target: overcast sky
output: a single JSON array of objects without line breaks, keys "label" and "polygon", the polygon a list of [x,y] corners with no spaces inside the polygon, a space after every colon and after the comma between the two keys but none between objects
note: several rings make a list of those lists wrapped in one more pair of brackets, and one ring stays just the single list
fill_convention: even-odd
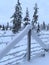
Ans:
[{"label": "overcast sky", "polygon": [[[47,23],[49,23],[49,0],[20,0],[22,8],[22,13],[24,14],[22,14],[24,18],[26,9],[28,6],[29,11],[30,19],[32,19],[33,13],[34,9],[33,11],[34,5],[36,2],[38,5],[39,10],[38,11],[39,17],[38,22],[41,23],[44,21]],[[14,12],[14,9],[17,2],[17,0],[0,0],[0,25],[1,23],[6,24],[8,21],[9,23],[11,19],[10,18]]]}]

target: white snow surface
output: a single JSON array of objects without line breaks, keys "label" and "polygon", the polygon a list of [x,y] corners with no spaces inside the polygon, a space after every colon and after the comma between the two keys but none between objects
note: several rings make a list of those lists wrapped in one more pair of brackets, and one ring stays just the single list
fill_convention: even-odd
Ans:
[{"label": "white snow surface", "polygon": [[[15,63],[19,63],[20,61],[20,65],[22,64],[23,65],[24,64],[29,65],[49,65],[49,52],[47,53],[46,53],[36,40],[32,37],[31,38],[31,44],[32,42],[31,47],[31,58],[30,62],[25,61],[24,58],[24,57],[27,52],[27,34],[19,43],[15,45],[15,47],[11,50],[10,51],[1,61],[0,59],[0,65],[18,65]],[[0,31],[0,51],[2,51],[6,46],[6,44],[7,46],[9,42],[12,41],[12,38],[13,40],[15,35],[9,30],[7,31]],[[37,34],[46,45],[49,44],[49,31],[40,31],[42,32],[38,33]],[[41,54],[44,54],[45,52],[45,57],[41,57]],[[6,33],[6,34],[5,35],[5,33]],[[16,32],[16,34],[17,34],[17,33]],[[2,36],[3,36],[3,37],[2,38]],[[25,56],[25,58],[26,58],[26,57]],[[25,63],[23,63],[23,62],[24,62]]]},{"label": "white snow surface", "polygon": [[45,53],[45,57],[40,57],[39,59],[39,57],[31,60],[30,62],[25,62],[19,65],[49,65],[49,53]]}]

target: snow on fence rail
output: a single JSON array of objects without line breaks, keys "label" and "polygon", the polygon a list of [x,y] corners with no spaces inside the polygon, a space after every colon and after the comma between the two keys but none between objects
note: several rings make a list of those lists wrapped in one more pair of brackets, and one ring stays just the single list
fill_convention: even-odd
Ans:
[{"label": "snow on fence rail", "polygon": [[1,35],[0,36],[1,37],[11,37],[12,36],[12,37],[16,35]]},{"label": "snow on fence rail", "polygon": [[4,44],[3,43],[7,45],[10,41],[14,38],[15,34],[11,35],[0,35],[0,44]]},{"label": "snow on fence rail", "polygon": [[16,37],[12,40],[14,41],[12,41],[7,45],[5,49],[0,52],[0,59],[1,59],[13,48],[24,36],[28,33],[31,28],[31,25],[27,25],[25,29],[17,35],[14,36]]},{"label": "snow on fence rail", "polygon": [[43,42],[37,35],[33,30],[32,32],[32,36],[40,45],[41,46],[45,49],[49,49],[45,44],[44,42],[43,44]]},{"label": "snow on fence rail", "polygon": [[[7,54],[11,49],[13,49],[13,47],[16,48],[16,46],[15,45],[20,41],[21,41],[22,38],[26,35],[28,34],[28,50],[27,53],[28,54],[27,57],[28,57],[28,61],[30,59],[30,56],[31,54],[30,53],[31,53],[31,29],[32,29],[31,25],[27,25],[25,29],[22,31],[18,35],[15,35],[15,38],[6,47],[5,49],[0,52],[0,61],[4,56],[12,55],[12,53],[7,55]],[[43,49],[48,49],[47,46],[42,42],[42,40],[36,35],[36,33],[33,32],[32,30],[32,35],[34,39],[40,44],[40,46],[36,46],[40,48],[40,46],[43,47]],[[33,52],[42,50],[42,49],[39,49],[39,50],[34,50]],[[18,51],[18,53],[21,52],[21,51]],[[22,51],[25,51],[26,49]],[[10,59],[5,60],[6,61]],[[16,54],[16,52],[14,54]],[[24,56],[24,54],[22,54]],[[4,62],[4,61],[1,61]],[[15,47],[14,46],[15,46]],[[32,48],[33,49],[33,48]],[[15,58],[15,57],[14,57]],[[11,58],[12,59],[12,58]],[[0,63],[1,63],[1,62]],[[11,63],[12,63],[12,62]]]}]

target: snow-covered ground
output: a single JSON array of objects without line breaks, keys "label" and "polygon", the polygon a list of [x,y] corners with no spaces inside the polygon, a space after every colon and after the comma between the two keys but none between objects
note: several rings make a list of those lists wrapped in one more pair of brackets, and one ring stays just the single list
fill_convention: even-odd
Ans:
[{"label": "snow-covered ground", "polygon": [[45,53],[45,57],[40,57],[32,59],[34,58],[32,58],[30,62],[25,62],[19,65],[49,65],[49,52],[47,53]]},{"label": "snow-covered ground", "polygon": [[[10,50],[10,52],[2,60],[0,60],[0,65],[15,65],[15,64],[21,63],[25,61],[26,58],[26,54],[27,54],[27,35],[18,44],[16,44],[12,50]],[[49,54],[45,52],[42,47],[39,44],[33,37],[31,37],[31,60],[30,63],[28,64],[28,62],[26,62],[26,65],[28,64],[28,65],[31,64],[32,65],[33,64],[33,65],[40,65],[41,62],[41,65],[44,65],[44,63],[49,63],[47,62],[48,60],[47,58],[49,58]],[[9,42],[12,41],[12,39],[14,39],[14,37],[15,35],[11,31],[4,31],[2,32],[2,31],[0,32],[0,51],[2,51],[2,49],[4,49],[6,47],[6,45],[8,45]],[[40,38],[46,44],[49,44],[49,31],[42,31],[39,34],[37,34]],[[46,53],[46,56],[45,57],[41,57],[41,55]],[[43,61],[43,64],[42,64],[42,61]],[[34,59],[32,60],[32,59]],[[47,61],[46,60],[47,59]],[[37,57],[37,58],[36,57]],[[46,61],[46,62],[45,62]],[[48,64],[47,64],[48,65]]]}]

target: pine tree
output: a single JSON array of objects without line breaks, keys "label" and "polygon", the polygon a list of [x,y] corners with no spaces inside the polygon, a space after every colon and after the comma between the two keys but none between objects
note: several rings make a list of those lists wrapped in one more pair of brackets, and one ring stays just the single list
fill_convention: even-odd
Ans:
[{"label": "pine tree", "polygon": [[47,26],[47,30],[49,30],[49,23]]},{"label": "pine tree", "polygon": [[29,12],[27,7],[26,11],[26,15],[24,19],[25,23],[24,22],[25,27],[29,22],[30,21],[29,16]]},{"label": "pine tree", "polygon": [[46,25],[44,21],[43,22],[43,29],[47,28],[46,27]]},{"label": "pine tree", "polygon": [[35,3],[34,12],[32,22],[33,28],[35,25],[36,23],[37,25],[38,17],[38,13],[37,15],[38,11],[37,3]]},{"label": "pine tree", "polygon": [[40,26],[38,22],[37,31],[38,33],[40,30]]},{"label": "pine tree", "polygon": [[0,25],[0,30],[2,27],[2,25]]},{"label": "pine tree", "polygon": [[6,29],[7,31],[9,27],[9,23],[7,21]]},{"label": "pine tree", "polygon": [[3,24],[2,30],[5,30],[5,26]]},{"label": "pine tree", "polygon": [[21,27],[22,15],[22,11],[21,13],[22,8],[21,7],[21,3],[18,1],[20,0],[18,0],[17,5],[16,3],[15,11],[11,18],[13,18],[13,32],[16,33]]}]

